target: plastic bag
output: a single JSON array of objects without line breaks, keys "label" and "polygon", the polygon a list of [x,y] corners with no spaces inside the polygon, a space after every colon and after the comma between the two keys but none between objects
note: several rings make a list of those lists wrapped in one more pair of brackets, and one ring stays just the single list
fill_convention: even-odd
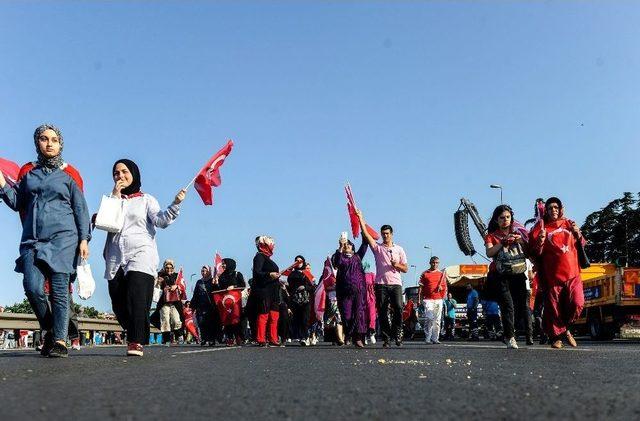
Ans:
[{"label": "plastic bag", "polygon": [[98,213],[96,217],[95,226],[98,229],[113,233],[118,233],[123,229],[125,215],[124,214],[124,200],[109,196],[103,196]]},{"label": "plastic bag", "polygon": [[90,298],[94,292],[96,287],[94,279],[91,270],[90,266],[86,260],[82,259],[81,263],[77,266],[78,294],[81,299],[86,300]]},{"label": "plastic bag", "polygon": [[157,303],[160,299],[162,295],[163,290],[161,288],[155,287],[154,288],[152,301]]}]

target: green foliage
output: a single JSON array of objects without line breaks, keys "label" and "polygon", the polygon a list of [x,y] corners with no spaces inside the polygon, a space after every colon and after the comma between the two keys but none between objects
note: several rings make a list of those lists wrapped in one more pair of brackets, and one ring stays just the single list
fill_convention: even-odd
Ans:
[{"label": "green foliage", "polygon": [[640,201],[634,193],[624,192],[623,197],[612,201],[600,210],[588,215],[581,229],[588,242],[586,249],[587,254],[592,262],[613,262],[623,266],[628,262],[628,266],[640,267]]},{"label": "green foliage", "polygon": [[[33,311],[26,297],[22,302],[13,304],[13,305],[5,307],[5,311],[13,313],[33,314]],[[73,309],[80,317],[95,318],[95,319],[99,318],[99,311],[92,307],[84,307],[76,303],[73,303]]]},{"label": "green foliage", "polygon": [[99,312],[93,307],[83,307],[83,313],[84,311],[83,317],[94,318],[94,319],[99,318]]},{"label": "green foliage", "polygon": [[93,307],[89,307],[81,306],[80,304],[74,303],[73,306],[74,312],[80,317],[92,318],[96,319],[99,318],[99,311],[97,310]]},{"label": "green foliage", "polygon": [[22,313],[33,314],[33,311],[27,299],[25,298],[22,302],[13,304],[13,305],[5,307],[5,311],[7,312],[16,313]]}]

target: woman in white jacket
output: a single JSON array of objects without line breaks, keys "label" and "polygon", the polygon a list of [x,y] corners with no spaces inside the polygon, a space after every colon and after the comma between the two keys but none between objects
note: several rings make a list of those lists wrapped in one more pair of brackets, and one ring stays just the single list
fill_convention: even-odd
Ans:
[{"label": "woman in white jacket", "polygon": [[108,233],[104,250],[105,266],[105,277],[109,283],[109,292],[112,302],[112,307],[119,323],[127,332],[128,355],[143,356],[143,345],[148,344],[150,329],[149,315],[159,259],[155,237],[157,228],[167,228],[179,215],[180,205],[186,195],[186,190],[179,191],[171,205],[165,210],[161,210],[158,201],[151,195],[141,192],[141,179],[138,167],[132,160],[120,159],[114,164],[112,173],[115,184],[111,195],[124,201],[124,225],[120,233]]}]

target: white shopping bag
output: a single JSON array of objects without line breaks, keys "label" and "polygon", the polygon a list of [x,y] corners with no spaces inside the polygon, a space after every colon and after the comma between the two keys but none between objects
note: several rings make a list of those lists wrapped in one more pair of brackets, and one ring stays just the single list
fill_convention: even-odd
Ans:
[{"label": "white shopping bag", "polygon": [[152,301],[157,303],[160,299],[162,294],[163,289],[156,287],[154,287],[153,296]]},{"label": "white shopping bag", "polygon": [[118,233],[121,231],[124,224],[124,200],[108,196],[103,196],[97,216],[96,215],[95,227],[102,230],[113,233]]},{"label": "white shopping bag", "polygon": [[96,287],[94,279],[91,270],[90,266],[86,260],[82,259],[80,264],[76,268],[77,273],[78,287],[78,294],[81,299],[85,300],[90,298],[94,292]]}]

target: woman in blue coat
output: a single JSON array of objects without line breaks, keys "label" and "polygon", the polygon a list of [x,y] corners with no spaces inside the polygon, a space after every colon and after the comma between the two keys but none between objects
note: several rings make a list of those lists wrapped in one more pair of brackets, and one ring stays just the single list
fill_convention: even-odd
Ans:
[{"label": "woman in blue coat", "polygon": [[[69,288],[70,275],[75,272],[78,256],[85,259],[89,256],[90,220],[86,203],[82,190],[82,180],[78,172],[64,161],[61,154],[63,147],[63,136],[58,128],[46,124],[38,127],[34,133],[34,141],[38,158],[36,162],[26,164],[21,170],[17,183],[11,186],[0,172],[0,196],[10,208],[20,213],[23,229],[19,251],[21,256],[16,260],[15,271],[24,274],[23,286],[28,299],[38,319],[41,329],[47,332],[41,355],[52,357],[67,357],[66,337],[68,332]],[[44,289],[45,277],[51,281],[51,310],[48,305]]]}]

